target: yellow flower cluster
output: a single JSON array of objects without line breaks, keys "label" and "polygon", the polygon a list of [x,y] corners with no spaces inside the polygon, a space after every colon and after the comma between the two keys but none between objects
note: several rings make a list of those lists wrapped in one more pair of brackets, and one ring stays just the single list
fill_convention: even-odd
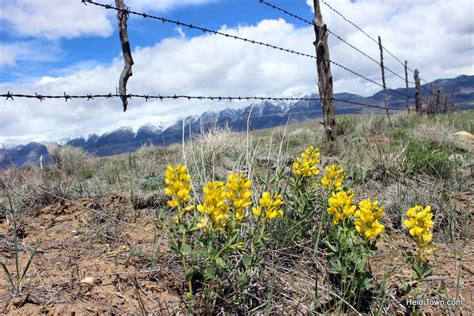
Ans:
[{"label": "yellow flower cluster", "polygon": [[433,214],[431,210],[431,206],[426,206],[424,209],[422,205],[417,205],[406,212],[407,219],[402,222],[409,231],[409,234],[413,237],[418,247],[417,251],[420,258],[423,262],[425,258],[425,254],[431,254],[433,249],[426,249],[432,240],[432,234],[431,230],[434,224],[433,219],[432,221]]},{"label": "yellow flower cluster", "polygon": [[309,177],[314,175],[318,175],[320,172],[318,168],[320,154],[318,149],[311,145],[301,154],[301,157],[296,159],[292,166],[293,172],[295,175],[303,177]]},{"label": "yellow flower cluster", "polygon": [[[229,207],[225,200],[227,193],[225,190],[225,186],[224,182],[220,181],[216,181],[214,182],[209,182],[205,185],[203,189],[204,195],[204,199],[203,203],[197,206],[198,211],[205,214],[209,216],[214,224],[219,227],[225,226],[225,222],[229,220]],[[201,219],[201,225],[207,225],[207,219]]]},{"label": "yellow flower cluster", "polygon": [[[210,182],[203,188],[204,196],[204,202],[197,207],[198,211],[207,215],[217,227],[223,227],[230,218],[230,212],[232,209],[235,213],[235,218],[239,220],[243,219],[246,214],[245,210],[252,204],[251,198],[253,193],[250,189],[251,181],[243,175],[233,173],[229,175],[227,183],[220,181]],[[200,221],[197,225],[198,228],[205,228],[208,224],[208,217],[201,217]]]},{"label": "yellow flower cluster", "polygon": [[[174,166],[168,165],[167,169],[165,173],[165,182],[167,186],[164,191],[166,195],[170,196],[172,198],[166,204],[171,208],[176,208],[181,211],[184,205],[190,201],[190,195],[191,187],[190,182],[191,178],[187,170],[187,167],[182,165]],[[195,206],[191,205],[184,208],[184,211],[192,210]],[[183,216],[179,213],[179,217]]]},{"label": "yellow flower cluster", "polygon": [[344,169],[340,168],[337,164],[332,164],[334,165],[326,166],[325,168],[326,172],[325,176],[321,179],[321,183],[326,190],[331,191],[338,191],[342,189],[344,178]]},{"label": "yellow flower cluster", "polygon": [[226,197],[229,202],[232,206],[235,211],[235,215],[238,220],[241,220],[246,215],[244,210],[252,204],[251,197],[253,193],[250,189],[251,183],[249,179],[244,176],[237,174],[230,174],[228,177],[228,181],[226,185],[227,193]]},{"label": "yellow flower cluster", "polygon": [[359,206],[358,210],[354,213],[355,219],[354,224],[356,229],[359,233],[364,235],[367,239],[373,239],[382,234],[384,227],[378,220],[382,218],[383,214],[384,208],[379,206],[377,200],[371,202],[370,198],[360,201],[358,205]]},{"label": "yellow flower cluster", "polygon": [[265,215],[269,219],[273,219],[279,216],[283,216],[283,210],[281,210],[281,206],[284,205],[281,194],[274,194],[272,197],[270,192],[263,192],[261,197],[259,200],[259,205],[252,209],[253,214],[258,217]]},{"label": "yellow flower cluster", "polygon": [[341,191],[337,192],[332,192],[332,194],[328,201],[329,203],[329,207],[327,210],[328,213],[333,216],[333,224],[338,225],[339,223],[347,218],[350,218],[354,213],[356,209],[356,205],[352,205],[352,201],[354,197],[353,193],[349,191]]}]

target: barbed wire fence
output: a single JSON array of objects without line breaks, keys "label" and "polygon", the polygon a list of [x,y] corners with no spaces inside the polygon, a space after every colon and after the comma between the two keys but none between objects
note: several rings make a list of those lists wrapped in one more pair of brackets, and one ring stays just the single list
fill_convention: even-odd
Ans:
[{"label": "barbed wire fence", "polygon": [[[339,11],[329,4],[324,0],[321,0],[322,3],[332,11],[338,15],[347,22],[353,26],[363,34],[377,45],[379,45],[379,42],[372,36],[363,30],[364,29],[345,16]],[[407,61],[404,62],[384,46],[382,46],[382,49],[386,52],[399,63],[403,66],[405,66],[405,64],[408,71],[409,70],[414,75],[416,70],[414,70],[411,68],[406,65]],[[420,80],[422,81],[433,89],[435,89],[435,87],[421,77],[420,76]],[[425,87],[421,87],[424,89],[429,93],[433,95],[435,94],[429,89]],[[417,84],[414,82],[409,82],[412,84]]]},{"label": "barbed wire fence", "polygon": [[[37,100],[41,102],[49,100],[63,100],[67,102],[71,100],[81,100],[92,101],[98,99],[121,99],[124,103],[131,99],[152,100],[158,100],[163,101],[168,100],[229,101],[288,101],[323,102],[323,97],[282,97],[260,96],[216,96],[194,95],[165,95],[137,94],[127,93],[121,88],[118,92],[98,94],[81,94],[75,95],[65,93],[52,95],[39,93],[27,94],[16,93],[9,91],[0,95],[7,100],[13,101],[17,98]],[[157,20],[162,22],[190,28],[236,40],[243,41],[251,44],[258,45],[288,53],[317,60],[316,56],[262,42],[225,33],[162,17],[155,16],[145,13],[135,12],[126,7],[122,9],[111,5],[103,4],[90,0],[80,0],[85,4],[91,4],[123,13],[127,16],[131,14]],[[37,190],[52,197],[103,217],[147,234],[154,234],[151,230],[110,216],[106,212],[89,207],[58,195],[46,188],[38,187]],[[399,78],[411,84],[417,84],[408,80],[407,75],[402,76],[375,59],[328,28],[328,32],[344,44]],[[343,103],[353,106],[364,107],[390,111],[404,111],[405,109],[397,107],[383,106],[331,97],[331,101]],[[384,85],[357,72],[349,67],[329,59],[324,61],[342,69],[362,79],[380,87],[384,87]],[[260,0],[261,3],[310,25],[315,23],[265,1]],[[134,145],[141,140],[125,143],[91,148],[95,150],[130,145]],[[393,89],[387,88],[387,90],[395,94],[404,96],[409,99],[415,97],[408,94],[408,88],[403,92]],[[126,274],[149,273],[156,270],[143,270],[134,272],[124,271],[118,271],[113,274]],[[377,41],[355,24],[341,14],[340,15],[379,45]],[[308,111],[292,112],[292,115],[318,112],[322,109],[313,109]],[[404,63],[384,47],[383,48],[386,52],[406,67]],[[167,135],[167,137],[181,136],[181,132]],[[320,0],[333,10],[335,10],[324,1]],[[158,140],[164,137],[159,135]],[[415,73],[412,69],[406,68]]]},{"label": "barbed wire fence", "polygon": [[[196,95],[161,95],[135,94],[126,92],[126,79],[124,84],[121,78],[118,90],[114,93],[72,95],[65,92],[61,94],[43,94],[39,93],[29,94],[16,93],[9,91],[0,95],[8,100],[13,100],[17,98],[36,99],[40,101],[51,99],[62,99],[66,101],[77,99],[87,100],[120,98],[124,105],[124,111],[130,99],[157,100],[190,100],[229,101],[314,101],[322,103],[328,102],[322,94],[319,98],[309,97],[287,97],[257,96],[218,96]],[[123,1],[116,1],[117,5],[106,4],[91,0],[79,0],[85,5],[92,5],[116,11],[119,22],[119,26],[122,31],[124,21],[126,33],[126,20],[131,15],[142,17],[146,19],[158,21],[163,23],[200,31],[207,34],[211,34],[259,46],[318,61],[318,56],[256,40],[196,25],[190,23],[141,12],[135,11],[123,4]],[[336,61],[328,58],[319,61],[339,68],[369,83],[385,89],[385,97],[389,93],[406,97],[407,108],[409,112],[409,99],[418,100],[417,95],[409,95],[409,84],[419,84],[419,83],[408,80],[407,69],[414,73],[418,71],[410,68],[388,49],[380,44],[381,50],[386,52],[405,67],[405,74],[400,74],[385,65],[342,37],[332,30],[326,27],[326,31],[336,39],[382,68],[382,74],[385,70],[394,76],[405,81],[406,87],[404,93],[398,89],[387,88],[383,77],[383,84]],[[331,93],[330,102],[341,102],[349,105],[386,110],[388,116],[390,111],[404,111],[404,108],[389,106],[386,102],[385,106],[334,98]],[[275,10],[300,21],[308,25],[312,25],[317,28],[315,21],[309,20],[265,0],[257,0],[261,3]],[[379,45],[378,41],[324,0],[320,1],[370,39]],[[124,60],[127,58],[124,50]],[[127,59],[124,66],[127,67]],[[133,61],[129,55],[132,65]],[[428,88],[428,92],[433,93]],[[122,49],[124,44],[122,40]],[[427,82],[420,77],[422,81]]]}]

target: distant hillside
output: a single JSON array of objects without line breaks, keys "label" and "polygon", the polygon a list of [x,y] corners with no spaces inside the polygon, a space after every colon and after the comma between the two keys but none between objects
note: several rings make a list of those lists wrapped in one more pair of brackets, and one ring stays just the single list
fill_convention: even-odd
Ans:
[{"label": "distant hillside", "polygon": [[[301,101],[289,103],[264,101],[239,109],[228,109],[218,112],[206,112],[197,117],[187,117],[184,122],[186,137],[205,131],[214,126],[228,126],[237,131],[246,130],[248,115],[252,113],[250,122],[253,129],[267,128],[286,124],[300,122],[322,116],[320,101]],[[182,141],[183,120],[179,120],[172,125],[165,129],[149,124],[142,127],[136,132],[126,127],[101,135],[94,134],[86,138],[78,138],[70,140],[65,144],[81,148],[90,153],[100,156],[106,156],[133,151],[146,144],[151,144],[159,146],[165,146]],[[449,94],[459,109],[474,109],[474,76],[463,75],[453,79],[443,79],[435,80],[432,84],[440,87],[444,92]],[[4,168],[12,162],[19,167],[38,162],[40,155],[44,155],[44,161],[48,162],[47,151],[45,145],[38,143],[31,143],[9,149],[0,158],[0,167]],[[384,96],[382,90],[369,97],[365,97],[348,93],[340,93],[334,95],[335,99],[377,105],[383,105]],[[359,106],[342,102],[336,102],[336,114],[369,113],[381,113],[383,110]],[[391,107],[406,108],[406,98],[402,95],[389,90],[388,100]],[[422,91],[425,95],[429,85],[424,85]],[[410,87],[409,94],[414,95],[416,90]],[[394,90],[405,93],[404,88]],[[311,95],[310,97],[318,97],[318,95]]]}]

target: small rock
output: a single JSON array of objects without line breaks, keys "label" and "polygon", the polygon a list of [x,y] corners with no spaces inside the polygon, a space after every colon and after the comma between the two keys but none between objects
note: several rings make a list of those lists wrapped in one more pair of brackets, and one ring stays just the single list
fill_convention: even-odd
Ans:
[{"label": "small rock", "polygon": [[469,132],[463,131],[458,131],[460,132],[456,132],[454,135],[464,139],[468,141],[474,141],[474,135],[470,134]]},{"label": "small rock", "polygon": [[97,278],[91,277],[86,277],[79,282],[90,285],[96,285],[102,282]]},{"label": "small rock", "polygon": [[451,161],[456,162],[460,162],[461,164],[464,160],[464,157],[462,155],[458,154],[453,154],[451,155],[450,155],[448,159]]}]

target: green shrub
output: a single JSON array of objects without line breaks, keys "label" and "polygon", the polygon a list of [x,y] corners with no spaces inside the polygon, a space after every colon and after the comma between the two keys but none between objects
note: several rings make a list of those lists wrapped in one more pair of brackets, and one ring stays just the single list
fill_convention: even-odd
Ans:
[{"label": "green shrub", "polygon": [[404,152],[403,168],[408,175],[412,175],[416,173],[424,173],[434,177],[443,178],[450,178],[453,166],[453,162],[449,160],[450,152],[445,148],[430,142],[425,142],[415,138],[410,138]]},{"label": "green shrub", "polygon": [[154,192],[159,190],[163,188],[164,181],[164,177],[161,175],[155,174],[153,173],[140,181],[139,186],[140,190],[144,191],[145,192]]},{"label": "green shrub", "polygon": [[86,163],[89,157],[89,156],[83,149],[75,147],[69,146],[59,146],[55,144],[52,144],[47,146],[48,153],[58,169],[62,170],[66,175],[74,175],[78,176],[84,174],[86,167]]},{"label": "green shrub", "polygon": [[337,119],[336,129],[337,135],[347,135],[352,133],[355,131],[356,121],[354,117],[352,116],[343,116]]}]

